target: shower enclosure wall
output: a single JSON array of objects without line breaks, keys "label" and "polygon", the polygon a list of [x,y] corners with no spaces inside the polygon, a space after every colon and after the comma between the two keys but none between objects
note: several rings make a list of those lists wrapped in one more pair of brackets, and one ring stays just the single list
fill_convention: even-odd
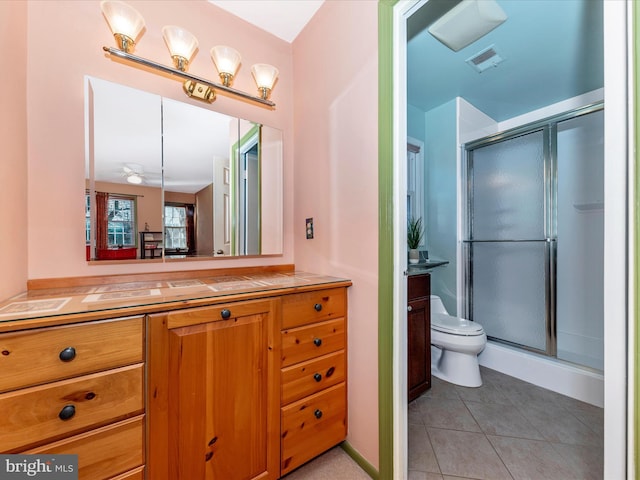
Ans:
[{"label": "shower enclosure wall", "polygon": [[505,343],[603,371],[603,233],[604,190],[603,105],[599,104],[583,108],[540,122],[465,144],[466,158],[463,177],[466,181],[464,257],[465,273],[465,316],[481,323],[490,339]]}]

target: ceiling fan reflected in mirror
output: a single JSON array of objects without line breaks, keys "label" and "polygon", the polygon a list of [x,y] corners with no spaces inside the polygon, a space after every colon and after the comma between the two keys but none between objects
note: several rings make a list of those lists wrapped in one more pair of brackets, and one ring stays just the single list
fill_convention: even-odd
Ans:
[{"label": "ceiling fan reflected in mirror", "polygon": [[126,178],[127,182],[133,184],[140,184],[143,182],[143,178],[145,177],[142,166],[137,164],[125,164],[123,168],[122,176]]}]

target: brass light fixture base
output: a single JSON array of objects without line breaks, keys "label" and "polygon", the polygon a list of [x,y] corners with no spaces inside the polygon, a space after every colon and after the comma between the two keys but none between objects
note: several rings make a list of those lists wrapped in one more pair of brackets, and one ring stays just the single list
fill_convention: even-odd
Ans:
[{"label": "brass light fixture base", "polygon": [[215,99],[215,92],[212,88],[208,86],[191,80],[184,81],[183,87],[186,94],[190,97],[196,98],[205,102],[212,103]]},{"label": "brass light fixture base", "polygon": [[135,44],[134,40],[127,36],[122,34],[116,33],[114,36],[119,47],[123,52],[131,53]]},{"label": "brass light fixture base", "polygon": [[224,72],[219,74],[220,77],[223,85],[227,87],[229,87],[230,86],[233,79],[233,75]]}]

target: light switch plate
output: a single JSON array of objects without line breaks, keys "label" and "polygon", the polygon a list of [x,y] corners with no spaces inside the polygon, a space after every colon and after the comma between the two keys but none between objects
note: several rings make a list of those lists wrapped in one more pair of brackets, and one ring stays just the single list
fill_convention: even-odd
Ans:
[{"label": "light switch plate", "polygon": [[314,218],[307,218],[306,221],[306,238],[308,239],[312,239],[314,238],[313,219]]}]

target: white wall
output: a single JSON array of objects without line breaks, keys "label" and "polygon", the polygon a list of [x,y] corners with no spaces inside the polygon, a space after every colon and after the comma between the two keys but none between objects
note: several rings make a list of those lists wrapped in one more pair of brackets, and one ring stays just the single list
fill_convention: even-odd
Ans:
[{"label": "white wall", "polygon": [[457,144],[457,103],[455,99],[435,108],[425,114],[425,153],[424,157],[427,182],[425,193],[427,247],[430,259],[440,259],[449,261],[448,265],[435,268],[431,272],[431,284],[432,294],[440,296],[448,312],[454,315],[457,311],[457,242],[458,204],[457,193],[458,189]]}]

